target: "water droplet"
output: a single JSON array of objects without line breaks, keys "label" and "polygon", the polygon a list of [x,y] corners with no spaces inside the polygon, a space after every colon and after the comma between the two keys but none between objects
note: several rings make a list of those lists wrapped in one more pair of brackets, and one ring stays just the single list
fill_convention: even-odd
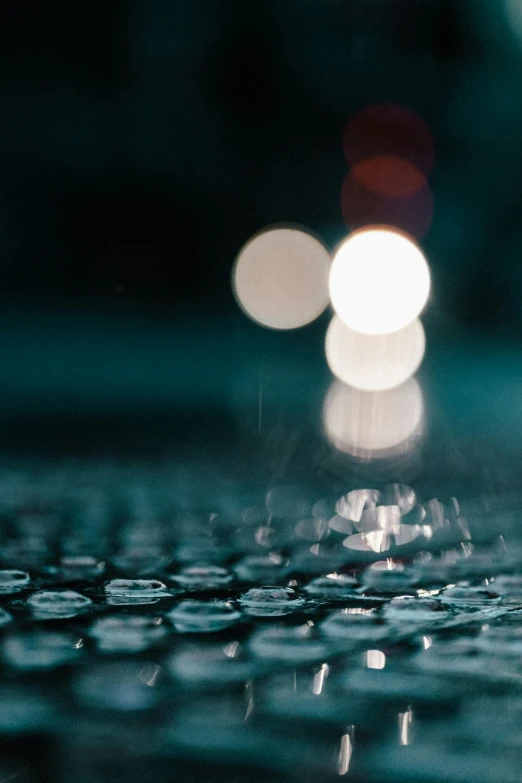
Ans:
[{"label": "water droplet", "polygon": [[408,598],[394,598],[383,608],[383,614],[387,621],[399,625],[414,624],[427,625],[443,623],[449,614],[438,600],[423,598]]},{"label": "water droplet", "polygon": [[302,589],[310,595],[328,600],[341,600],[345,599],[356,598],[358,594],[354,593],[354,589],[357,585],[357,581],[351,576],[333,573],[323,577],[316,578]]},{"label": "water droplet", "polygon": [[2,628],[11,623],[13,619],[12,615],[4,609],[0,607],[0,628]]},{"label": "water droplet", "polygon": [[288,614],[294,611],[305,603],[304,599],[299,597],[293,589],[289,588],[273,586],[260,587],[252,588],[242,595],[239,600],[242,607],[247,614],[254,616],[280,616]]},{"label": "water droplet", "polygon": [[72,555],[62,556],[60,563],[60,568],[61,578],[65,581],[79,581],[95,579],[103,574],[105,570],[105,563],[97,557],[90,555],[80,554]]},{"label": "water droplet", "polygon": [[76,660],[82,655],[83,651],[78,638],[59,632],[30,631],[26,633],[14,635],[5,639],[3,647],[3,657],[8,664],[16,668],[28,670],[48,669],[67,664]]},{"label": "water droplet", "polygon": [[288,573],[287,560],[281,555],[277,553],[270,553],[269,555],[255,556],[256,555],[246,556],[232,568],[237,578],[243,581],[253,583],[276,583],[283,580]]},{"label": "water droplet", "polygon": [[370,591],[378,593],[389,593],[387,594],[415,592],[412,582],[412,577],[407,571],[403,571],[398,568],[387,570],[370,567],[364,570],[362,577],[362,582],[364,591]]},{"label": "water droplet", "polygon": [[74,684],[73,690],[78,700],[83,704],[91,708],[129,712],[139,712],[151,709],[161,703],[163,693],[160,687],[161,681],[161,668],[155,664],[145,664],[141,662],[113,662],[99,665],[82,672]]},{"label": "water droplet", "polygon": [[97,640],[98,649],[104,652],[135,653],[147,649],[165,636],[166,630],[162,623],[161,618],[155,618],[150,616],[134,615],[111,615],[98,618],[90,628],[89,635]]},{"label": "water droplet", "polygon": [[156,599],[169,597],[166,586],[163,582],[153,579],[113,579],[105,585],[105,592],[113,603],[149,603],[149,599]]},{"label": "water droplet", "polygon": [[227,585],[232,581],[233,575],[225,568],[215,565],[207,565],[203,564],[184,567],[179,574],[173,575],[169,578],[184,589],[199,590],[214,590]]},{"label": "water droplet", "polygon": [[447,589],[442,592],[440,597],[443,604],[457,605],[473,607],[482,606],[490,606],[495,605],[501,602],[501,598],[494,589],[487,589],[482,587],[456,586]]},{"label": "water droplet", "polygon": [[5,569],[0,571],[0,594],[13,594],[22,591],[27,588],[30,582],[30,577],[27,572],[18,570],[9,570]]},{"label": "water droplet", "polygon": [[69,590],[61,590],[59,591],[39,591],[30,596],[27,600],[27,604],[30,608],[35,619],[52,619],[69,618],[74,616],[90,607],[92,603],[91,599],[77,592]]},{"label": "water droplet", "polygon": [[220,645],[207,646],[203,648],[190,648],[174,654],[169,660],[168,665],[172,673],[183,682],[195,685],[219,685],[229,683],[243,682],[254,677],[258,667],[255,661],[249,656],[241,645],[235,642],[234,655],[227,654],[227,647]]},{"label": "water droplet", "polygon": [[111,559],[112,565],[119,571],[128,575],[140,577],[160,572],[168,565],[173,557],[157,547],[142,545],[138,547],[130,547],[121,551]]},{"label": "water droplet", "polygon": [[312,634],[310,626],[305,625],[297,627],[275,627],[257,630],[250,639],[248,644],[251,651],[260,658],[299,663],[310,662],[324,659],[328,653],[328,648],[324,640]]},{"label": "water droplet", "polygon": [[216,632],[229,627],[237,622],[241,617],[241,613],[235,609],[228,602],[217,600],[212,601],[184,600],[172,608],[167,615],[178,632],[185,633],[197,633]]},{"label": "water droplet", "polygon": [[390,634],[390,630],[373,610],[369,612],[352,612],[343,610],[330,613],[320,625],[320,631],[328,637],[350,643],[371,642],[386,639]]}]

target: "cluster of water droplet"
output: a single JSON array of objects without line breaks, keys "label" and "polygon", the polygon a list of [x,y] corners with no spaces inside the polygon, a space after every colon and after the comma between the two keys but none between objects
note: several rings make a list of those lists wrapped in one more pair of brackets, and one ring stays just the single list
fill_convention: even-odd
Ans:
[{"label": "cluster of water droplet", "polygon": [[[183,487],[147,489],[140,474],[115,504],[112,489],[74,487],[64,501],[64,481],[52,484],[42,511],[27,513],[20,506],[21,491],[0,493],[0,510],[13,521],[1,549],[0,590],[0,695],[0,734],[50,731],[60,738],[67,756],[67,714],[76,711],[80,733],[100,724],[114,741],[116,729],[127,737],[135,724],[139,735],[160,744],[162,763],[181,754],[213,760],[234,759],[285,775],[294,773],[297,758],[322,780],[353,767],[359,779],[415,779],[414,757],[410,766],[393,751],[411,743],[415,733],[422,746],[424,719],[466,736],[459,713],[473,699],[490,697],[501,714],[508,689],[518,689],[522,674],[522,550],[501,540],[487,546],[487,531],[477,530],[478,546],[472,538],[473,520],[469,524],[455,500],[421,502],[411,488],[400,484],[314,498],[294,487],[278,486],[248,504],[227,502],[217,511],[184,510],[177,506]],[[381,735],[392,739],[385,763],[374,748]],[[125,752],[139,754],[145,740],[129,741]],[[66,526],[52,510],[58,501],[70,523]],[[522,714],[522,708],[507,714],[510,728]],[[486,729],[477,726],[477,736],[483,740]]]}]

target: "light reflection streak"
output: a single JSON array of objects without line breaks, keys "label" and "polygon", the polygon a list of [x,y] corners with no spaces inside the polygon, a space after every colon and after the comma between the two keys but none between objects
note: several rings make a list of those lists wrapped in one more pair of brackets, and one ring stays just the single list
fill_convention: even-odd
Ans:
[{"label": "light reflection streak", "polygon": [[399,727],[399,745],[404,746],[409,745],[411,741],[410,733],[410,729],[412,724],[413,718],[413,713],[411,709],[404,713],[399,713],[398,717]]},{"label": "light reflection streak", "polygon": [[376,669],[383,669],[386,664],[386,655],[382,651],[378,650],[367,650],[364,656],[364,661],[367,668]]},{"label": "light reflection streak", "polygon": [[350,727],[347,733],[342,736],[337,766],[337,772],[339,776],[343,776],[348,772],[353,749],[353,727]]},{"label": "light reflection streak", "polygon": [[314,694],[319,695],[322,693],[324,682],[329,673],[329,666],[326,664],[322,664],[318,672],[314,676],[312,688]]}]

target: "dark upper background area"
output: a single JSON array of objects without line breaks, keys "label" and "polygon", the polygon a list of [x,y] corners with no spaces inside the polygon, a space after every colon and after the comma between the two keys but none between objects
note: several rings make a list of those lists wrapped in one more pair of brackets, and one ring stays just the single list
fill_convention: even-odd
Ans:
[{"label": "dark upper background area", "polygon": [[435,203],[434,221],[423,243],[432,267],[437,310],[449,319],[479,328],[521,330],[522,90],[522,31],[519,39],[500,0],[228,0],[91,0],[87,2],[5,3],[0,14],[0,302],[5,305],[104,309],[116,312],[138,308],[162,316],[183,307],[223,313],[234,311],[228,276],[235,254],[251,233],[272,222],[290,221],[309,226],[332,247],[345,235],[338,194],[347,169],[341,146],[343,126],[355,111],[374,102],[394,102],[414,110],[426,121],[435,139],[437,158],[430,181]]},{"label": "dark upper background area", "polygon": [[[501,432],[517,439],[522,434],[520,350],[522,335],[522,17],[517,19],[513,0],[199,0],[79,0],[75,2],[9,2],[2,5],[0,29],[0,425],[2,443],[18,442],[20,421],[26,421],[28,439],[45,429],[47,441],[75,442],[79,416],[147,415],[153,410],[194,409],[188,427],[207,428],[213,408],[235,408],[255,423],[262,376],[264,400],[289,419],[287,432],[295,432],[291,417],[297,407],[319,419],[320,393],[308,409],[303,400],[318,367],[320,390],[329,383],[322,350],[325,320],[292,334],[277,334],[250,324],[233,302],[229,275],[236,253],[251,234],[272,223],[291,222],[311,228],[332,248],[347,234],[340,208],[340,189],[348,167],[342,151],[342,129],[355,111],[373,103],[395,103],[415,111],[431,129],[437,157],[429,180],[435,204],[432,226],[422,242],[432,269],[433,294],[425,315],[428,349],[422,372],[434,397],[442,443],[449,442],[456,460],[441,459],[448,472],[467,461],[458,451],[462,432],[472,444]],[[94,443],[102,443],[109,423],[98,421]],[[15,416],[18,428],[7,437],[4,424]],[[46,417],[46,427],[35,427],[33,414]],[[126,420],[115,430],[117,438],[129,432]],[[255,409],[243,413],[247,398]]]}]

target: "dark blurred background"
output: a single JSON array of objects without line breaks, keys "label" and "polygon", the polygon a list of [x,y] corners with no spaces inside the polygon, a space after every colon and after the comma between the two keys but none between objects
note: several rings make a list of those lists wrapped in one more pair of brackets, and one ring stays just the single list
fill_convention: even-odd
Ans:
[{"label": "dark blurred background", "polygon": [[238,411],[238,399],[259,399],[258,364],[252,377],[244,370],[252,356],[267,364],[277,392],[285,389],[286,410],[301,404],[315,371],[327,383],[322,344],[326,319],[293,334],[276,334],[249,323],[234,303],[229,273],[237,252],[251,234],[272,223],[295,222],[314,230],[332,250],[346,233],[339,196],[347,168],[342,147],[342,131],[352,114],[373,103],[394,103],[416,112],[430,128],[437,154],[430,180],[435,216],[422,244],[432,269],[433,293],[425,318],[429,346],[423,371],[435,397],[435,416],[446,421],[445,437],[463,429],[469,438],[518,438],[522,433],[522,264],[522,3],[510,0],[145,0],[5,3],[0,28],[0,255],[1,391],[5,443],[18,442],[21,423],[36,437],[32,415],[47,416],[48,441],[65,438],[80,415],[109,417],[96,430],[99,443],[116,413],[137,416],[179,409],[200,421],[217,409]]}]

